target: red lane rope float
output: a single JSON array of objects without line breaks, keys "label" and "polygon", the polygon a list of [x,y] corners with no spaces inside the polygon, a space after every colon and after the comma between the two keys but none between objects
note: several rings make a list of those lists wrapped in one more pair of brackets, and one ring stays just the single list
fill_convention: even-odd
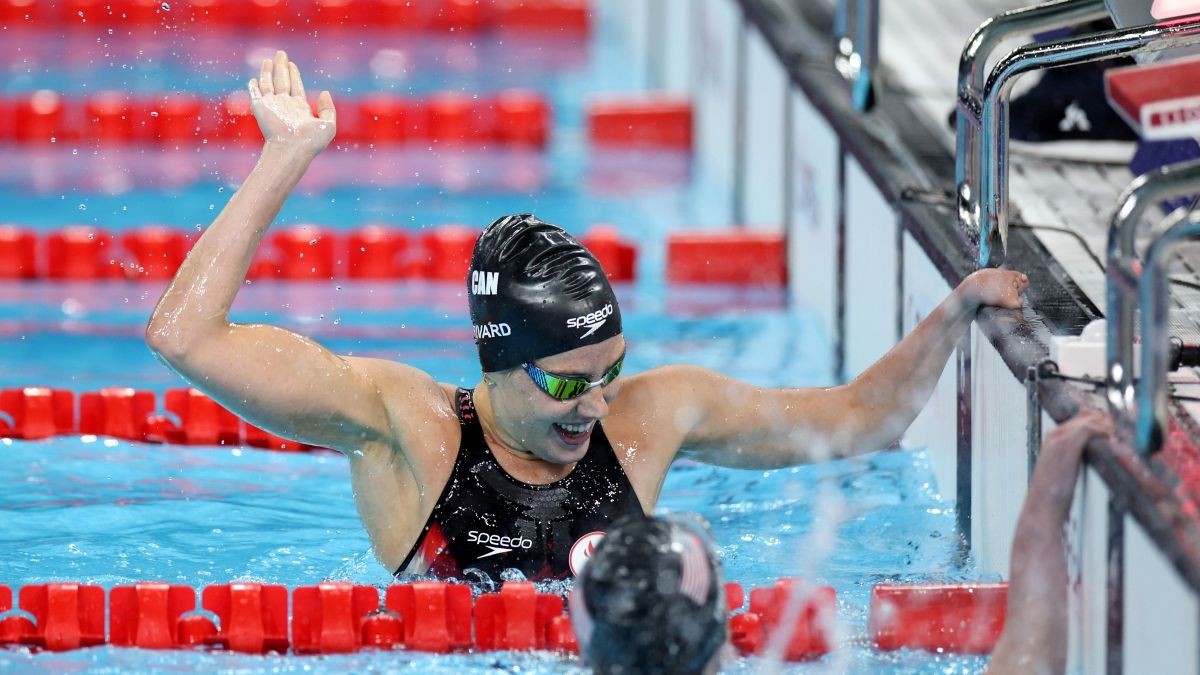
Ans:
[{"label": "red lane rope float", "polygon": [[625,148],[646,148],[690,150],[692,146],[693,116],[691,103],[688,99],[665,95],[645,96],[609,96],[591,98],[586,105],[587,132],[590,143],[595,146]]},{"label": "red lane rope float", "polygon": [[0,436],[29,440],[33,440],[76,433],[75,397],[73,392],[39,387],[0,390]]},{"label": "red lane rope float", "polygon": [[667,252],[667,281],[677,283],[707,283],[781,286],[786,283],[787,273],[785,243],[782,233],[740,230],[699,232],[695,231],[675,232],[668,235]]},{"label": "red lane rope float", "polygon": [[836,590],[829,586],[806,587],[794,579],[779,579],[773,587],[753,589],[750,594],[749,609],[730,618],[730,642],[743,654],[761,654],[769,642],[778,639],[787,640],[782,654],[787,661],[802,661],[820,657],[830,651],[836,619]]},{"label": "red lane rope float", "polygon": [[23,586],[19,592],[19,608],[33,615],[33,631],[19,638],[21,643],[53,651],[62,651],[105,644],[105,613],[104,590],[98,586],[73,583],[55,583],[41,585]]},{"label": "red lane rope float", "polygon": [[[291,590],[281,585],[241,582],[204,586],[198,613],[197,591],[190,586],[148,582],[113,587],[107,597],[108,631],[105,635],[105,591],[101,587],[67,582],[30,585],[19,589],[19,609],[34,617],[11,614],[0,620],[0,645],[26,645],[49,651],[62,651],[103,644],[151,649],[213,648],[253,654],[293,651],[298,654],[332,654],[401,647],[431,653],[506,650],[547,650],[578,654],[578,642],[561,596],[539,593],[531,582],[505,582],[498,593],[483,594],[473,600],[470,586],[432,581],[388,586],[381,606],[379,588],[334,581]],[[782,656],[789,661],[812,660],[830,652],[837,594],[828,586],[804,586],[795,580],[781,578],[772,587],[752,589],[749,610],[740,613],[741,585],[726,584],[726,594],[739,602],[730,603],[730,640],[741,654],[761,654],[770,640],[787,640]],[[925,644],[917,633],[924,630],[940,635],[938,626],[960,621],[961,595],[981,594],[990,598],[978,618],[993,631],[997,610],[1003,626],[1003,597],[995,598],[994,584],[939,585],[941,592],[931,594],[928,586],[877,585],[873,598],[883,596],[902,608],[901,597],[921,597],[927,615],[946,615],[941,625],[925,621],[904,629],[915,636],[899,646]],[[954,653],[987,653],[995,644],[991,641],[940,640],[938,648]],[[0,612],[9,612],[13,607],[11,589],[0,584]],[[875,609],[878,602],[872,601],[872,631],[875,635]]]},{"label": "red lane rope float", "polygon": [[551,622],[563,613],[562,599],[558,595],[537,593],[532,584],[504,584],[500,593],[482,594],[475,603],[476,643],[481,650],[521,650],[550,649],[552,639],[560,635],[551,631]]},{"label": "red lane rope float", "polygon": [[419,582],[414,584],[394,585],[387,589],[385,603],[387,609],[407,619],[403,625],[404,644],[412,649],[437,653],[446,653],[452,650],[469,648],[472,644],[472,596],[469,587],[435,582]]},{"label": "red lane rope float", "polygon": [[159,583],[141,583],[131,586],[116,586],[110,591],[109,618],[109,643],[118,646],[163,649],[177,648],[189,644],[180,641],[178,626],[181,617],[195,609],[195,591],[188,586]]},{"label": "red lane rope float", "polygon": [[117,265],[110,264],[113,238],[109,233],[95,228],[83,227],[71,227],[50,234],[46,239],[47,257],[46,278],[68,280],[114,278],[121,276],[122,269]]},{"label": "red lane rope float", "polygon": [[180,0],[166,4],[156,0],[0,0],[0,27],[101,27],[118,26],[128,29],[167,27],[236,27],[242,29],[312,28],[399,29],[451,32],[491,30],[554,33],[582,36],[590,29],[592,10],[588,0],[287,0]]},{"label": "red lane rope float", "polygon": [[[247,275],[251,280],[326,281],[333,279],[395,280],[412,279],[459,282],[465,279],[474,242],[480,231],[460,226],[446,226],[415,233],[373,225],[343,233],[310,225],[272,231],[259,248]],[[173,278],[193,242],[193,234],[161,227],[147,227],[129,231],[118,237],[98,227],[75,226],[45,234],[0,223],[0,280],[50,279],[54,280],[107,279],[165,280]],[[579,240],[594,253],[614,283],[634,281],[637,252],[633,244],[620,238],[611,226],[593,226]]]},{"label": "red lane rope float", "polygon": [[[390,647],[400,641],[402,624],[398,615],[376,614],[370,628],[361,624],[379,609],[379,594],[375,586],[324,583],[317,586],[297,588],[293,594],[293,611],[291,625],[293,648],[297,653],[338,653],[353,652],[367,644]],[[390,620],[394,624],[390,630],[383,632],[381,623]]]},{"label": "red lane rope float", "polygon": [[219,619],[218,630],[215,643],[229,650],[247,653],[284,652],[289,646],[287,617],[288,613],[288,589],[282,585],[251,583],[233,583],[205,587],[202,594],[202,608],[216,614]]},{"label": "red lane rope float", "polygon": [[32,279],[38,276],[37,259],[37,237],[34,232],[13,227],[0,225],[0,278],[17,279]]},{"label": "red lane rope float", "polygon": [[[263,141],[251,112],[247,93],[239,91],[216,100],[185,93],[146,96],[108,90],[83,98],[65,97],[51,90],[41,90],[0,100],[0,141],[27,144],[82,142],[110,145],[149,143],[167,146],[199,144],[256,145]],[[337,143],[369,144],[428,143],[457,146],[544,147],[553,119],[551,107],[542,94],[522,88],[481,95],[462,92],[442,92],[423,97],[377,94],[337,101],[339,124]]]},{"label": "red lane rope float", "polygon": [[79,433],[86,435],[106,436],[131,440],[148,440],[148,421],[157,407],[155,392],[135,390],[131,388],[109,388],[96,392],[87,392],[79,395]]},{"label": "red lane rope float", "polygon": [[1007,582],[973,584],[879,585],[873,589],[869,621],[870,631],[877,647],[882,650],[908,648],[959,653],[984,654],[992,652],[1005,624],[1007,603]]},{"label": "red lane rope float", "polygon": [[[0,646],[18,643],[21,637],[33,634],[36,628],[31,620],[24,616],[11,614],[0,619]],[[13,609],[13,598],[11,589],[4,585],[0,585],[0,615],[8,613]]]}]

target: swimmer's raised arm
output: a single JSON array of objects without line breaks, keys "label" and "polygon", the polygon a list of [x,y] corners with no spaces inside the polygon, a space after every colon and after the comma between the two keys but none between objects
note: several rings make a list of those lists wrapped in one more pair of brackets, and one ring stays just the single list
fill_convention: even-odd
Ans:
[{"label": "swimmer's raised arm", "polygon": [[668,413],[682,433],[681,445],[697,459],[715,464],[749,468],[771,468],[877,450],[891,445],[911,423],[928,400],[947,361],[980,307],[1021,308],[1020,295],[1029,283],[1026,276],[1018,272],[990,269],[971,274],[927,317],[895,347],[853,381],[845,385],[824,389],[772,389],[756,387],[701,368],[677,367],[663,370],[660,386],[666,391],[687,391],[685,397],[655,396],[680,410]]},{"label": "swimmer's raised arm", "polygon": [[280,51],[273,61],[264,61],[259,79],[249,81],[252,109],[266,140],[259,161],[229,202],[196,243],[157,306],[147,327],[146,340],[153,351],[193,384],[230,409],[261,427],[297,440],[351,452],[392,441],[391,424],[379,390],[361,359],[349,360],[338,357],[310,339],[273,326],[232,324],[227,316],[263,235],[314,158],[333,140],[337,115],[329,92],[320,93],[317,116],[312,115],[298,68]]},{"label": "swimmer's raised arm", "polygon": [[1006,625],[986,671],[992,675],[1031,673],[1044,675],[1063,673],[1066,667],[1068,580],[1063,526],[1069,514],[1084,447],[1090,439],[1111,434],[1111,420],[1105,415],[1093,411],[1080,414],[1049,432],[1044,441],[1017,524],[1012,547]]}]

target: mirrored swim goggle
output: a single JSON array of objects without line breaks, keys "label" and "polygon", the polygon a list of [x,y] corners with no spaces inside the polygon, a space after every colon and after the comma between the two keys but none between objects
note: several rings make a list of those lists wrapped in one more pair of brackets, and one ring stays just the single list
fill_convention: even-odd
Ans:
[{"label": "mirrored swim goggle", "polygon": [[608,385],[620,375],[625,355],[623,355],[605,372],[599,380],[591,381],[584,377],[553,374],[544,370],[529,362],[521,364],[524,369],[539,388],[548,395],[557,400],[564,401],[579,397],[594,388]]}]

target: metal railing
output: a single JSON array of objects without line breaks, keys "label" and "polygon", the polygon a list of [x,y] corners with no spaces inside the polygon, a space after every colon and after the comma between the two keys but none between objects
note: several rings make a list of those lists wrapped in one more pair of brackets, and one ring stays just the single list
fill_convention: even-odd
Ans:
[{"label": "metal railing", "polygon": [[[1200,215],[1189,217],[1187,210],[1180,210],[1163,222],[1171,227],[1151,244],[1141,270],[1135,244],[1137,231],[1147,209],[1163,200],[1200,191],[1200,160],[1166,167],[1139,177],[1125,191],[1111,220],[1108,237],[1106,270],[1107,354],[1106,385],[1109,408],[1133,435],[1133,444],[1140,454],[1151,454],[1160,448],[1167,417],[1166,373],[1169,350],[1168,337],[1166,254],[1175,244],[1200,232]],[[1135,389],[1133,382],[1135,292],[1142,308],[1140,385]]]},{"label": "metal railing", "polygon": [[969,242],[976,243],[980,266],[1002,263],[1002,256],[995,256],[994,247],[998,236],[1002,250],[1007,241],[1008,219],[1008,97],[1015,80],[1021,75],[1035,71],[1145,53],[1200,43],[1200,18],[1164,25],[1143,26],[1070,37],[1065,39],[1020,46],[998,60],[984,79],[982,70],[988,58],[1003,39],[1021,34],[1075,25],[1106,15],[1103,0],[1056,0],[1042,5],[1011,11],[988,20],[969,39],[960,59],[957,117],[956,183],[959,225]]}]

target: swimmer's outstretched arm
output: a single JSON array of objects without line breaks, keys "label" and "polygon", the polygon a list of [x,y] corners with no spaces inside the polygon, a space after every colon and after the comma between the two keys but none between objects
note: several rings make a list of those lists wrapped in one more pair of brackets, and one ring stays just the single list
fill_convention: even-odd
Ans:
[{"label": "swimmer's outstretched arm", "polygon": [[228,314],[263,235],[310,163],[334,138],[337,115],[329,92],[320,93],[317,116],[312,115],[298,68],[280,51],[274,60],[264,62],[259,79],[249,81],[252,109],[266,140],[259,161],[226,206],[198,240],[155,309],[146,331],[147,343],[156,354],[198,388],[254,424],[296,440],[354,453],[368,447],[387,446],[395,436],[378,387],[371,377],[372,360],[341,358],[305,337],[272,326],[231,324]]},{"label": "swimmer's outstretched arm", "polygon": [[1111,422],[1106,415],[1093,411],[1082,413],[1047,433],[1024,501],[1014,536],[1011,558],[1006,626],[992,656],[987,672],[993,675],[1027,673],[1043,675],[1063,673],[1066,666],[1068,583],[1063,527],[1070,510],[1084,446],[1093,438],[1111,434]]},{"label": "swimmer's outstretched arm", "polygon": [[699,368],[680,366],[645,373],[645,387],[638,387],[630,377],[626,390],[658,390],[643,399],[634,409],[658,409],[663,421],[671,421],[680,435],[676,443],[700,461],[746,468],[773,468],[829,458],[843,457],[888,447],[902,434],[927,402],[947,361],[979,308],[987,305],[1019,310],[1028,280],[1024,273],[986,268],[969,276],[910,334],[850,384],[826,389],[769,389],[757,387]]}]

